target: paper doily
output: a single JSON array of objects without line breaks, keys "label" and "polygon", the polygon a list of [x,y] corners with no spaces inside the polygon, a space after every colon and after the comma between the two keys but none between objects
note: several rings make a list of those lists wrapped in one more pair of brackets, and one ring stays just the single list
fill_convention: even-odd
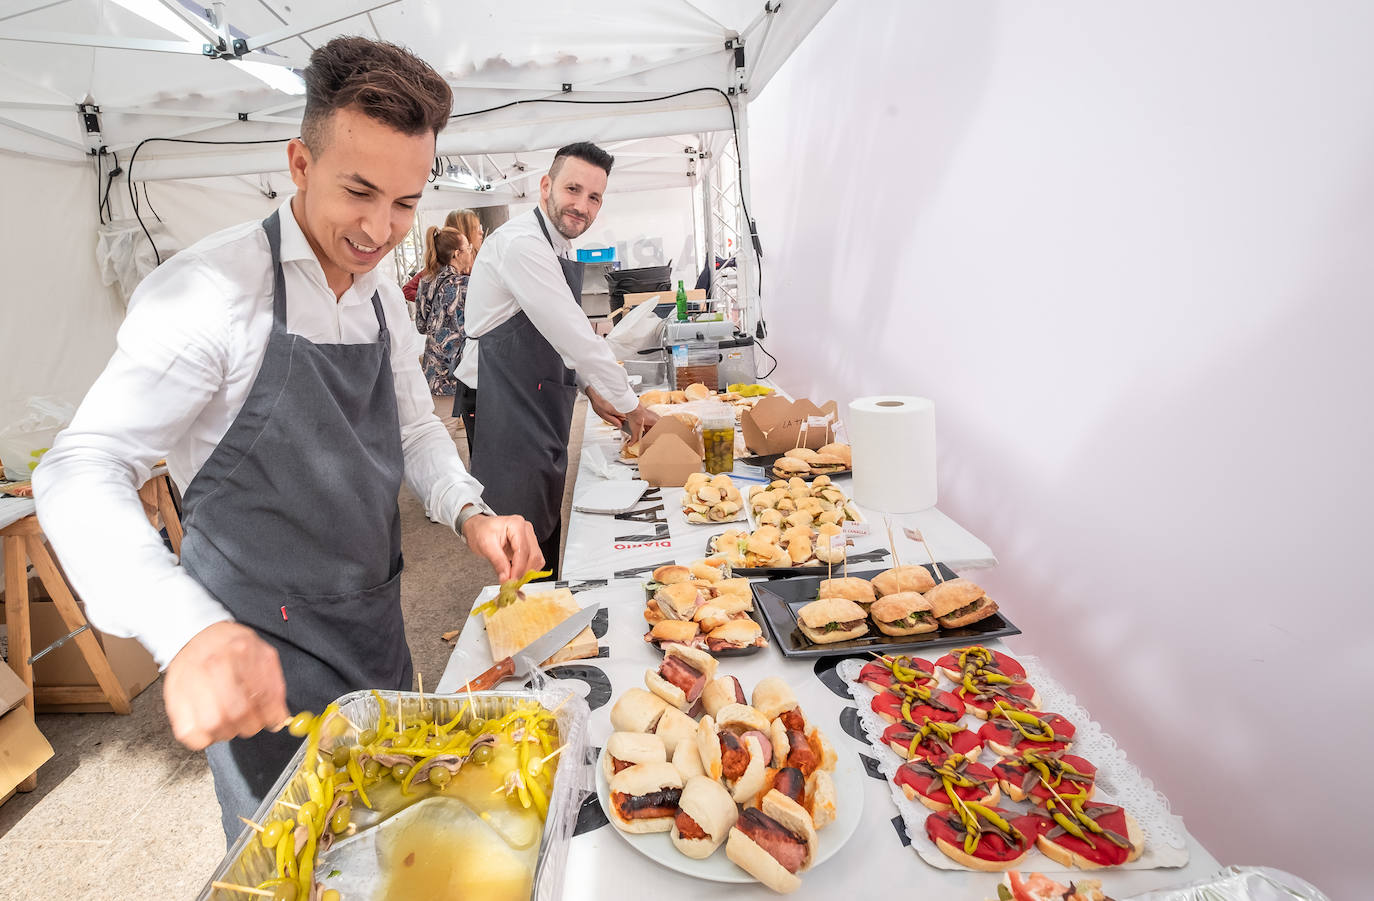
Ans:
[{"label": "paper doily", "polygon": [[[1139,859],[1118,869],[1178,868],[1187,864],[1186,833],[1181,818],[1171,812],[1167,799],[1130,762],[1116,743],[1064,687],[1051,677],[1035,656],[1019,655],[1015,657],[1025,668],[1028,680],[1039,691],[1041,709],[1060,713],[1077,727],[1071,752],[1088,760],[1098,768],[1095,799],[1124,806],[1139,823],[1145,838],[1145,851]],[[909,800],[892,779],[904,760],[882,742],[881,735],[889,724],[871,710],[874,691],[855,681],[866,660],[851,659],[840,662],[837,671],[855,698],[859,719],[900,814],[913,848],[925,862],[940,869],[961,870],[966,869],[942,853],[928,837],[924,825],[931,811],[917,801]],[[1022,868],[1048,872],[1070,872],[1035,849]],[[1029,802],[1013,802],[1003,797],[998,806],[1018,811],[1031,809]],[[976,731],[984,723],[969,713],[960,723]]]}]

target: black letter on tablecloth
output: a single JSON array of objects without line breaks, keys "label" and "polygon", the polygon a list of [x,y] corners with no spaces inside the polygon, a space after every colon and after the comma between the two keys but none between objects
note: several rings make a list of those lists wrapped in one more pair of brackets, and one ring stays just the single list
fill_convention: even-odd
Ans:
[{"label": "black letter on tablecloth", "polygon": [[[597,794],[593,793],[584,800],[579,810],[574,832],[574,836],[583,834],[607,826],[609,822],[601,805]],[[600,748],[590,748],[590,759],[595,762],[599,762]]]},{"label": "black letter on tablecloth", "polygon": [[838,697],[849,700],[853,700],[853,696],[849,691],[847,683],[840,677],[836,669],[841,662],[848,659],[860,659],[865,660],[870,659],[863,655],[850,655],[846,657],[826,657],[817,659],[813,666],[813,670],[817,678]]},{"label": "black letter on tablecloth", "polygon": [[911,843],[910,837],[907,831],[902,817],[899,815],[892,818],[891,822],[898,835],[903,847],[909,847]]},{"label": "black letter on tablecloth", "polygon": [[645,543],[670,540],[670,531],[666,522],[654,523],[654,531],[650,533],[639,533],[627,535],[618,535],[615,541],[627,543]]},{"label": "black letter on tablecloth", "polygon": [[865,769],[870,777],[882,781],[886,781],[886,777],[880,772],[878,760],[861,753],[858,755]]},{"label": "black letter on tablecloth", "polygon": [[550,667],[545,671],[549,677],[556,679],[570,679],[582,681],[588,685],[589,689],[586,699],[590,709],[594,711],[608,703],[611,697],[612,691],[610,680],[600,668],[589,664],[577,663],[569,663]]},{"label": "black letter on tablecloth", "polygon": [[604,638],[608,629],[609,613],[608,608],[603,606],[596,613],[591,624],[591,628],[595,637],[599,639]]},{"label": "black letter on tablecloth", "polygon": [[867,744],[868,740],[865,734],[860,720],[857,708],[852,706],[846,706],[842,710],[838,719],[842,730],[851,737]]},{"label": "black letter on tablecloth", "polygon": [[604,587],[608,584],[606,579],[595,579],[593,580],[567,581],[560,581],[555,583],[555,588],[565,588],[575,594],[584,591]]},{"label": "black letter on tablecloth", "polygon": [[[656,506],[643,509],[638,509],[623,513],[615,514],[614,518],[621,521],[650,522],[667,522],[665,506],[661,502]],[[650,498],[647,494],[645,500],[661,500],[661,497]]]}]

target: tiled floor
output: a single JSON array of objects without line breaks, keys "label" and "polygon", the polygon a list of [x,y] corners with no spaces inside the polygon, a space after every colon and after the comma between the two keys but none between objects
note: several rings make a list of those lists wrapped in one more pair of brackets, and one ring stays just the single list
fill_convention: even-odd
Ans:
[{"label": "tiled floor", "polygon": [[[211,777],[203,755],[184,749],[172,738],[163,708],[160,679],[135,700],[129,717],[100,714],[40,715],[37,723],[54,747],[55,757],[40,770],[38,790],[14,796],[0,808],[0,901],[141,901],[195,898],[225,853]],[[406,570],[402,578],[402,603],[415,667],[431,685],[438,681],[450,649],[440,638],[443,632],[460,627],[479,588],[493,580],[488,564],[471,554],[453,532],[428,520],[419,501],[406,489],[400,500]],[[436,408],[466,456],[462,433],[448,417],[452,399],[436,399]],[[575,468],[581,441],[575,436],[569,459]],[[574,420],[573,435],[581,435],[581,409]],[[571,492],[563,504],[566,523]]]}]

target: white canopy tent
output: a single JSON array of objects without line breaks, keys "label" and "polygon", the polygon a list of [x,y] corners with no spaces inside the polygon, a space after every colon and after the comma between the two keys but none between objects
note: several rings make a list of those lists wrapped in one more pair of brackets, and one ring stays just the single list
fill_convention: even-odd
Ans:
[{"label": "white canopy tent", "polygon": [[[162,184],[150,194],[171,231],[189,240],[223,224],[232,209],[257,212],[265,195],[285,189],[283,142],[298,133],[304,98],[300,72],[313,48],[339,34],[360,34],[404,44],[431,63],[455,88],[455,118],[438,142],[440,176],[426,206],[476,206],[515,202],[536,186],[553,148],[577,139],[608,145],[619,159],[608,191],[696,186],[709,201],[712,159],[738,133],[738,188],[748,204],[747,105],[831,6],[833,0],[608,0],[594,4],[531,0],[515,4],[493,0],[236,0],[203,6],[195,0],[0,0],[0,166],[7,184],[22,184],[37,199],[63,197],[61,214],[44,211],[67,234],[98,221],[94,203],[85,201],[112,186],[110,215],[131,214],[128,181]],[[55,259],[41,228],[27,228],[6,244],[15,261],[52,261],[48,277],[32,280],[46,292],[43,314],[59,329],[79,322],[91,339],[79,342],[85,355],[108,356],[115,320],[90,334],[91,315],[63,315],[62,304],[90,304],[100,284],[81,283],[64,258]],[[47,387],[35,369],[62,367],[67,345],[47,361],[33,358],[0,375],[22,395]],[[741,253],[740,287],[747,298],[756,295],[758,260]],[[82,359],[86,385],[98,370]],[[704,209],[698,221],[708,228],[713,218]],[[111,180],[117,154],[122,173]]]}]

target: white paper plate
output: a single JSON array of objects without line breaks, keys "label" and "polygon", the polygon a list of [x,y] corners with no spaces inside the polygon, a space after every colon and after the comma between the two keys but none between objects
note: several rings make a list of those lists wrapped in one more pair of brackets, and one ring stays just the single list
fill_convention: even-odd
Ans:
[{"label": "white paper plate", "polygon": [[[709,881],[729,883],[755,883],[755,879],[728,859],[723,842],[713,855],[703,860],[695,860],[680,853],[672,843],[668,833],[632,834],[615,829],[609,798],[609,787],[602,760],[598,759],[595,768],[598,798],[612,828],[637,851],[657,863],[686,875]],[[852,837],[861,819],[864,790],[863,777],[855,754],[841,754],[832,775],[837,795],[836,820],[817,832],[818,850],[812,865],[812,869],[828,860]],[[805,883],[807,871],[799,874]]]},{"label": "white paper plate", "polygon": [[574,502],[573,509],[587,513],[616,514],[626,512],[634,507],[649,487],[649,483],[641,479],[604,481],[591,486]]}]

